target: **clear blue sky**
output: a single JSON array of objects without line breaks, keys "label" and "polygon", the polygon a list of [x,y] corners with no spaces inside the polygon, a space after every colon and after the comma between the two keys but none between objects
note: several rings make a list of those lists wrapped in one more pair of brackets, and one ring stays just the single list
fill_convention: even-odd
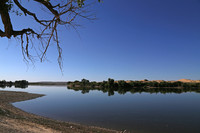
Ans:
[{"label": "clear blue sky", "polygon": [[[98,81],[105,80],[110,77],[119,80],[138,80],[145,79],[154,80],[158,79],[169,80],[176,80],[182,78],[200,80],[200,0],[113,0],[104,0],[104,4],[96,4],[93,10],[95,10],[98,19],[92,23],[88,21],[83,21],[79,22],[85,27],[80,27],[78,30],[81,37],[72,29],[68,30],[60,30],[60,39],[63,50],[64,75],[61,74],[57,61],[57,52],[52,44],[47,54],[49,62],[40,63],[39,61],[35,61],[35,67],[26,65],[23,60],[19,43],[16,39],[9,40],[5,38],[0,38],[0,62],[0,79],[11,80],[25,79],[31,81],[57,81],[78,80],[85,78]],[[29,19],[21,21],[20,17],[13,17],[11,22],[15,22],[14,27],[15,29],[20,27],[33,25]],[[2,28],[2,23],[0,23],[0,28]]]}]

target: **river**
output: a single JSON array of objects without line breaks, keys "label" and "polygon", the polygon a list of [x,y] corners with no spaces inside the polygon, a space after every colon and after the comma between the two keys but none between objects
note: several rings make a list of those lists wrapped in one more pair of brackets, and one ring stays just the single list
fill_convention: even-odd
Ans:
[{"label": "river", "polygon": [[136,133],[200,133],[200,93],[190,92],[183,93],[179,94],[173,93],[168,93],[164,94],[158,93],[133,93],[128,92],[124,94],[119,94],[116,92],[113,96],[108,96],[108,93],[104,93],[100,91],[94,90],[84,94],[80,91],[76,91],[66,88],[68,87],[42,86],[30,86],[26,89],[14,88],[14,87],[2,89],[2,87],[0,90],[18,91],[22,91],[32,93],[44,94],[46,96],[35,99],[21,102],[13,103],[14,106],[19,108],[27,112],[47,117],[58,120],[73,122],[82,124],[87,125],[103,127],[113,129],[121,130],[125,130]]}]

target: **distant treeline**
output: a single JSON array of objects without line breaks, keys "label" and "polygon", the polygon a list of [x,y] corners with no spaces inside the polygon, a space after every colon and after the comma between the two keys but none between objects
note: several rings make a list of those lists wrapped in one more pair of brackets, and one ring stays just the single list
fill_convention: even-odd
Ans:
[{"label": "distant treeline", "polygon": [[200,92],[200,83],[185,83],[178,81],[171,82],[167,81],[160,82],[144,80],[145,81],[131,81],[127,82],[123,80],[117,81],[116,81],[113,79],[109,78],[108,81],[98,82],[90,82],[89,80],[83,79],[80,81],[68,82],[67,85],[69,89],[77,90],[81,90],[83,92],[81,93],[86,93],[90,91],[91,90],[99,90],[104,92],[108,92],[108,95],[112,95],[115,93],[113,92],[118,92],[120,94],[125,94],[126,92],[137,93],[145,92],[152,93],[179,93],[191,91],[192,92]]},{"label": "distant treeline", "polygon": [[15,86],[17,88],[27,88],[28,86],[28,81],[24,80],[14,81],[16,82],[2,80],[1,82],[0,80],[0,87],[2,88]]}]

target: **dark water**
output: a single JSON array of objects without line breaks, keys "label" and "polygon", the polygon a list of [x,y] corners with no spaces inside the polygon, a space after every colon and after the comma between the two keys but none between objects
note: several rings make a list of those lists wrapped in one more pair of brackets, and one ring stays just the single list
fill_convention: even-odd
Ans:
[{"label": "dark water", "polygon": [[65,87],[47,87],[43,86],[39,87],[31,86],[26,89],[7,88],[3,90],[7,90],[24,91],[33,93],[46,94],[46,96],[39,98],[22,102],[18,102],[13,104],[15,106],[29,112],[39,115],[44,116],[55,119],[79,123],[81,124],[98,126],[103,127],[120,130],[125,130],[125,129],[134,133],[200,133],[200,93],[191,92],[178,94],[172,93],[168,94],[152,93],[154,94],[144,93],[137,93],[135,94],[127,93],[123,95],[116,93],[112,96],[108,96],[108,94],[98,91],[90,91],[89,93],[83,94],[79,91],[69,90]]}]

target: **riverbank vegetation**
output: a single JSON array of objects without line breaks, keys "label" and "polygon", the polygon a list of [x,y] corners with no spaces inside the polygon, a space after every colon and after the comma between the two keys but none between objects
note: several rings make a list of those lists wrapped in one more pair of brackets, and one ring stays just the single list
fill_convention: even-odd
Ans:
[{"label": "riverbank vegetation", "polygon": [[0,80],[0,87],[2,88],[15,86],[15,88],[27,88],[28,86],[28,81],[24,80],[14,81],[16,82],[2,80],[1,82]]},{"label": "riverbank vegetation", "polygon": [[94,82],[96,81],[90,82],[90,81],[86,79],[82,79],[81,81],[68,82],[67,85],[69,89],[72,89],[77,91],[81,89],[82,93],[87,93],[91,90],[98,90],[106,93],[107,91],[109,96],[112,95],[114,95],[114,92],[118,92],[120,94],[125,94],[126,92],[137,93],[145,92],[152,93],[174,93],[193,92],[200,92],[200,83],[186,83],[178,81],[160,81],[162,82],[154,81],[149,81],[146,79],[142,81],[126,81],[122,80],[116,81],[113,79],[109,78],[108,81],[98,82]]}]

